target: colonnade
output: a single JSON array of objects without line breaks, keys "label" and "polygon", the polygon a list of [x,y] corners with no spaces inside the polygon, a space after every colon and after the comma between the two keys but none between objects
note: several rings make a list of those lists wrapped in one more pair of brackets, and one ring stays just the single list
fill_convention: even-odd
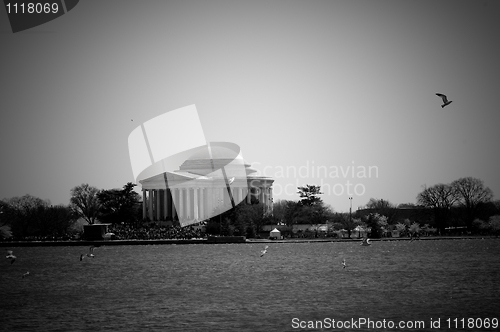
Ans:
[{"label": "colonnade", "polygon": [[[143,196],[143,219],[156,220],[173,220],[177,219],[183,221],[187,220],[196,222],[204,220],[219,214],[214,212],[222,206],[232,207],[226,187],[212,187],[206,188],[198,187],[181,187],[179,188],[155,189],[143,188],[142,192]],[[264,187],[249,187],[239,187],[231,188],[232,195],[235,205],[244,200],[249,204],[251,203],[251,198],[254,197],[264,204],[264,213],[268,213],[272,212],[272,187],[268,186]]]}]

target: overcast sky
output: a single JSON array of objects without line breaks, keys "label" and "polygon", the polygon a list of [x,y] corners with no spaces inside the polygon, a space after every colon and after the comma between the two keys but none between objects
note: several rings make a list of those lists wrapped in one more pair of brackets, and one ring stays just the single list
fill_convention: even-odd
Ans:
[{"label": "overcast sky", "polygon": [[[349,196],[353,196],[353,208],[364,205],[373,197],[399,203],[415,202],[423,187],[471,176],[480,179],[493,190],[496,200],[500,197],[499,117],[500,55],[500,1],[122,1],[82,1],[71,11],[55,20],[29,30],[12,34],[4,6],[0,10],[0,108],[1,172],[0,199],[30,194],[57,204],[68,204],[72,187],[84,183],[103,189],[120,188],[129,181],[134,182],[127,144],[129,134],[141,123],[169,111],[195,103],[207,141],[238,143],[245,159],[264,175],[274,177],[274,199],[298,199],[295,187],[310,184],[323,185],[323,200],[337,211],[349,211]],[[444,108],[436,92],[446,94],[453,102]]]}]

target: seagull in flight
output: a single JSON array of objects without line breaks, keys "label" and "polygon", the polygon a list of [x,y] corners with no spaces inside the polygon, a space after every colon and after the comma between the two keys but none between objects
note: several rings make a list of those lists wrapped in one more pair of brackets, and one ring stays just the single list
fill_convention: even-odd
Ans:
[{"label": "seagull in flight", "polygon": [[264,250],[261,251],[260,257],[261,257],[267,253],[267,250],[269,246],[267,244],[264,249]]},{"label": "seagull in flight", "polygon": [[361,245],[362,246],[367,246],[371,245],[370,240],[370,238],[369,240],[366,236],[365,238],[363,238]]},{"label": "seagull in flight", "polygon": [[94,246],[90,246],[89,249],[89,254],[88,252],[87,257],[92,257],[92,258],[96,256],[93,254]]},{"label": "seagull in flight", "polygon": [[344,257],[342,264],[343,265],[343,269],[345,269],[347,267],[346,262]]},{"label": "seagull in flight", "polygon": [[451,103],[453,101],[448,101],[448,99],[446,95],[440,93],[436,93],[436,95],[442,98],[444,104],[440,106],[443,108]]},{"label": "seagull in flight", "polygon": [[229,179],[228,184],[230,185],[234,182],[235,178],[236,177],[231,177],[233,178]]},{"label": "seagull in flight", "polygon": [[28,271],[22,275],[22,278],[24,278],[28,276],[29,276],[30,272]]},{"label": "seagull in flight", "polygon": [[93,258],[96,256],[93,254],[94,246],[90,246],[89,251],[90,252],[85,255],[83,254],[80,255],[80,261],[82,261],[85,257],[85,256]]},{"label": "seagull in flight", "polygon": [[7,253],[6,259],[10,259],[11,260],[11,264],[13,264],[15,261],[17,257],[13,255],[13,251],[12,250],[8,250]]}]

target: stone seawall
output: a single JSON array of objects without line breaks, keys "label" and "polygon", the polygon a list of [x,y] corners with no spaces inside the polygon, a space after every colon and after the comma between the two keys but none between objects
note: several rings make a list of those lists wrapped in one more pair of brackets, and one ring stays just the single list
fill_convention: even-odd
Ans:
[{"label": "stone seawall", "polygon": [[91,240],[73,241],[0,241],[0,247],[31,247],[54,246],[96,246],[129,245],[164,245],[173,244],[177,245],[188,244],[213,244],[236,243],[246,243],[245,237],[241,236],[223,236],[219,237],[208,237],[208,239],[175,239],[153,240],[97,240],[89,241]]},{"label": "stone seawall", "polygon": [[178,244],[203,244],[207,243],[207,239],[197,239],[181,240],[173,239],[171,240],[98,240],[90,241],[86,240],[82,241],[4,241],[0,242],[0,247],[26,247],[49,246],[97,246],[130,245],[149,245]]},{"label": "stone seawall", "polygon": [[[310,243],[333,242],[361,242],[361,239],[334,239],[330,238],[318,239],[289,239],[281,240],[259,239],[246,239],[242,236],[222,236],[220,237],[210,237],[207,239],[194,239],[182,240],[178,239],[162,240],[116,240],[74,241],[0,241],[0,247],[31,247],[54,246],[93,246],[132,245],[168,245],[197,244],[214,244],[237,243]],[[500,237],[492,236],[437,236],[433,237],[422,237],[414,242],[422,241],[443,240],[478,240],[495,239],[499,241]],[[410,241],[410,238],[383,238],[379,239],[370,239],[371,242],[386,241]]]},{"label": "stone seawall", "polygon": [[246,241],[245,237],[243,236],[209,236],[207,240],[207,243],[245,243]]}]

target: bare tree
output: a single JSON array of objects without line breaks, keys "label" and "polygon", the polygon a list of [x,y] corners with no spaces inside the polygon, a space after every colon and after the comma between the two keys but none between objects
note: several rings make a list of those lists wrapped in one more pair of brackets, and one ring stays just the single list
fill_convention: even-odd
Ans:
[{"label": "bare tree", "polygon": [[95,187],[91,186],[87,184],[82,184],[71,189],[70,205],[74,212],[76,213],[90,224],[94,224],[99,214],[100,206],[101,206],[97,195],[99,193],[99,189]]},{"label": "bare tree", "polygon": [[424,188],[424,191],[418,194],[417,198],[417,202],[422,205],[426,207],[437,208],[444,208],[449,209],[453,205],[456,200],[453,190],[452,186],[445,184],[438,184],[428,188]]},{"label": "bare tree", "polygon": [[465,222],[468,230],[471,230],[473,221],[478,211],[478,205],[482,203],[488,203],[493,197],[493,192],[489,187],[485,187],[483,181],[479,179],[471,177],[464,177],[466,178],[461,178],[452,182],[451,185],[453,191],[453,195],[458,204],[465,210]]},{"label": "bare tree", "polygon": [[418,204],[422,205],[428,208],[432,208],[434,212],[435,222],[437,228],[442,232],[447,224],[450,216],[451,211],[450,210],[456,200],[452,186],[448,184],[437,184],[433,186],[425,189],[425,186],[423,191],[417,195],[417,200]]}]

